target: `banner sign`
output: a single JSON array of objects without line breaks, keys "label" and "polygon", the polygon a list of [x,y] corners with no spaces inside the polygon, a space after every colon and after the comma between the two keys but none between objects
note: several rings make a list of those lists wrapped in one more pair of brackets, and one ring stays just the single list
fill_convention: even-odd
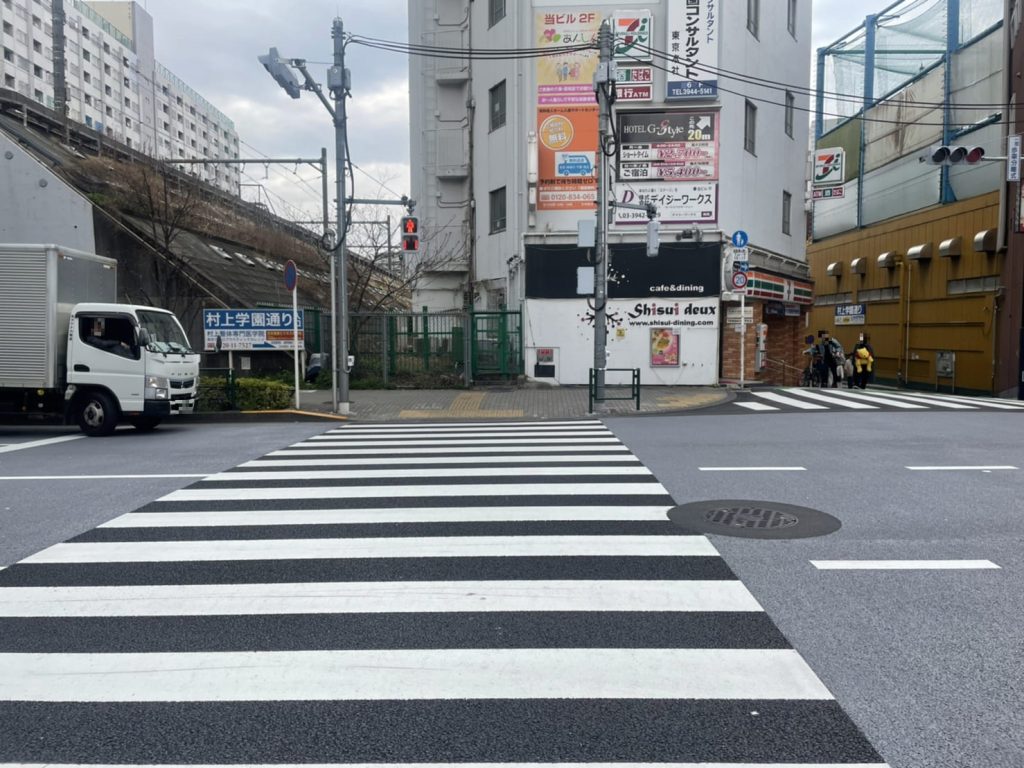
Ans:
[{"label": "banner sign", "polygon": [[[279,349],[292,350],[296,324],[292,309],[207,309],[203,311],[204,334],[204,349],[209,352],[218,350],[217,339],[221,339],[219,349],[226,351],[267,350]],[[297,325],[300,343],[304,340],[304,310],[299,310]]]},{"label": "banner sign", "polygon": [[572,9],[560,12],[556,11],[536,12],[535,17],[535,39],[537,47],[551,52],[537,58],[537,78],[538,104],[595,104],[593,81],[598,62],[598,52],[596,48],[587,50],[571,50],[574,46],[587,45],[596,42],[602,19],[601,14],[595,10]]},{"label": "banner sign", "polygon": [[653,22],[651,10],[632,10],[630,11],[614,11],[612,18],[612,27],[614,38],[614,45],[613,54],[615,59],[621,61],[642,61],[647,62],[652,60],[652,34]]},{"label": "banner sign", "polygon": [[[713,223],[717,222],[718,200],[718,182],[654,182],[648,183],[618,182],[613,185],[616,199],[625,203],[640,204],[653,203],[657,209],[657,218],[664,224],[689,223]],[[648,220],[645,211],[616,207],[614,224],[646,226]]]},{"label": "banner sign", "polygon": [[619,113],[620,149],[617,176],[618,180],[716,180],[719,172],[718,111],[695,112],[649,112]]},{"label": "banner sign", "polygon": [[653,97],[653,66],[637,65],[635,66],[620,66],[616,68],[616,102],[650,102]]},{"label": "banner sign", "polygon": [[718,48],[720,0],[667,0],[667,21],[666,48],[669,53],[665,100],[716,99],[718,95]]},{"label": "banner sign", "polygon": [[1007,138],[1007,167],[1006,180],[1009,182],[1015,182],[1020,181],[1021,148],[1022,140],[1020,134],[1012,135]]},{"label": "banner sign", "polygon": [[812,199],[817,200],[821,199],[842,198],[844,197],[844,187],[838,186],[834,187],[829,187],[821,189],[812,189]]},{"label": "banner sign", "polygon": [[596,104],[592,106],[538,107],[538,171],[537,210],[594,210],[597,193],[598,110]]},{"label": "banner sign", "polygon": [[866,316],[866,305],[862,303],[860,304],[850,304],[836,305],[834,311],[834,321],[835,325],[864,325]]},{"label": "banner sign", "polygon": [[[652,299],[638,305],[640,315],[649,320],[662,314],[656,311],[655,306],[672,306],[662,300],[682,298],[717,297],[721,287],[721,247],[719,243],[676,243],[662,242],[658,258],[648,258],[645,243],[610,244],[608,295],[609,299]],[[531,298],[560,299],[577,299],[577,272],[580,267],[593,267],[588,249],[569,245],[526,244],[525,248],[526,258],[526,297]],[[647,323],[647,325],[673,325],[668,320]]]},{"label": "banner sign", "polygon": [[845,151],[842,147],[820,149],[814,150],[813,186],[820,186],[843,184],[844,176]]}]

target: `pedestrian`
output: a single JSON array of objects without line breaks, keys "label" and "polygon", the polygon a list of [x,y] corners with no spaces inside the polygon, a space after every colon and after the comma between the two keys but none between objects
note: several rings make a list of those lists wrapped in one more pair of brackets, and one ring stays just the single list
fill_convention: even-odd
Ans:
[{"label": "pedestrian", "polygon": [[824,388],[837,386],[837,364],[836,347],[833,343],[829,332],[825,330],[819,330],[818,334],[817,357],[819,364],[819,385]]},{"label": "pedestrian", "polygon": [[874,357],[872,349],[868,343],[864,334],[861,334],[857,343],[854,348],[853,353],[855,372],[855,385],[862,389],[866,389],[868,380],[873,370]]}]

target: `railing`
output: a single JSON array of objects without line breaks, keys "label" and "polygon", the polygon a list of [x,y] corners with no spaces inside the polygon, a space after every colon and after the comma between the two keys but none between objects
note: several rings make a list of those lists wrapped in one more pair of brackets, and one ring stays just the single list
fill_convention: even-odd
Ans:
[{"label": "railing", "polygon": [[596,387],[597,370],[593,368],[589,370],[588,391],[588,413],[594,413],[594,403],[612,400],[634,400],[636,410],[640,411],[640,369],[619,369],[611,368],[601,369],[606,373],[631,373],[630,392],[629,396],[610,396],[606,393],[609,387],[621,387],[626,385],[608,384],[606,380],[604,387],[605,391],[603,397],[597,398]]},{"label": "railing", "polygon": [[803,378],[804,368],[791,365],[782,360],[765,359],[765,364],[766,368],[772,367],[776,370],[781,372],[781,386],[799,386]]}]

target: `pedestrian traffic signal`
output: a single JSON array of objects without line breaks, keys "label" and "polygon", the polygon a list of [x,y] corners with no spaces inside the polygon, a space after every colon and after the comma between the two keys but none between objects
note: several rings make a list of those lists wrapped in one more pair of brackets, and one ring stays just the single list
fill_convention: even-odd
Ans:
[{"label": "pedestrian traffic signal", "polygon": [[943,146],[930,147],[922,157],[922,161],[935,165],[952,165],[965,164],[972,165],[984,159],[985,151],[983,147],[977,146]]},{"label": "pedestrian traffic signal", "polygon": [[407,216],[401,218],[401,228],[402,252],[419,252],[419,233],[418,218],[414,216]]}]

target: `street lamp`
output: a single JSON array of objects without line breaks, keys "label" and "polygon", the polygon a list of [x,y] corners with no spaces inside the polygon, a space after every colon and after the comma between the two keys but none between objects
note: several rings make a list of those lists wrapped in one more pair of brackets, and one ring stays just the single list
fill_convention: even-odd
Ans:
[{"label": "street lamp", "polygon": [[[338,235],[334,243],[331,265],[333,295],[336,285],[336,299],[332,297],[332,313],[336,308],[332,367],[336,374],[335,408],[339,414],[349,414],[349,376],[353,362],[348,353],[348,306],[346,244],[347,220],[345,213],[346,113],[345,101],[351,89],[350,73],[344,66],[344,36],[342,19],[335,18],[332,25],[332,36],[334,43],[334,65],[327,70],[327,83],[333,106],[324,94],[321,85],[315,81],[309,73],[304,59],[283,59],[273,46],[266,55],[257,56],[259,60],[278,84],[294,99],[299,98],[301,90],[314,92],[331,116],[335,127],[336,154],[337,216]],[[295,76],[293,68],[299,71],[304,78],[301,84]]]}]

